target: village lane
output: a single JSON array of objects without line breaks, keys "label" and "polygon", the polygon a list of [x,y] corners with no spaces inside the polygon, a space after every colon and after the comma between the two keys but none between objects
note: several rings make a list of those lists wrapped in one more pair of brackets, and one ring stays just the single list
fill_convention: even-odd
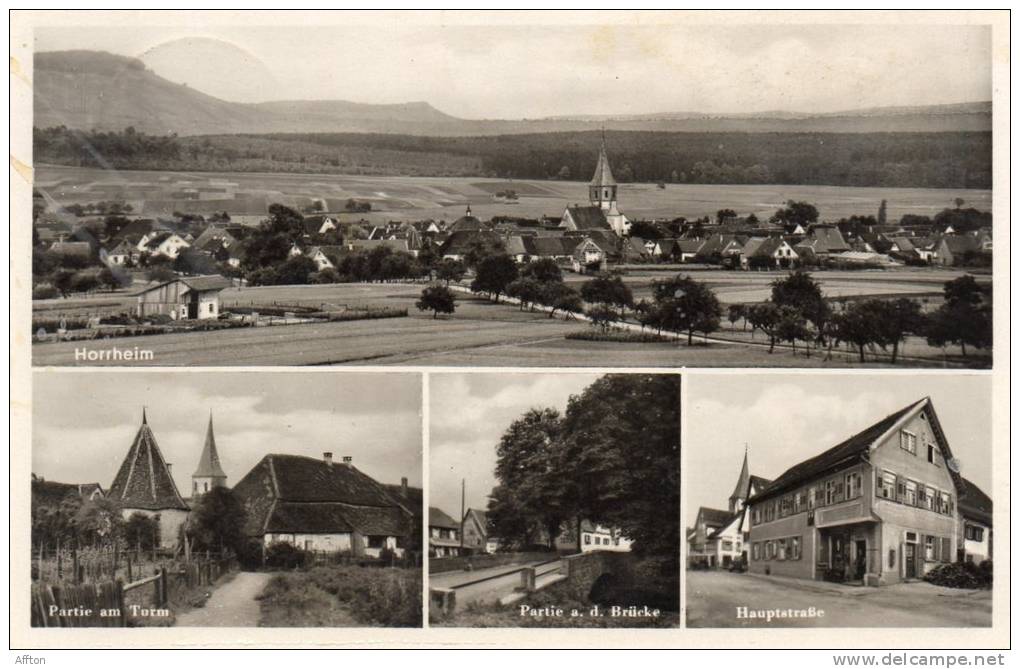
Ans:
[{"label": "village lane", "polygon": [[238,572],[233,579],[214,590],[204,607],[190,610],[178,616],[176,626],[201,627],[257,627],[260,617],[260,603],[256,598],[263,590],[273,574],[261,572]]},{"label": "village lane", "polygon": [[[855,587],[808,581],[801,583],[793,580],[716,571],[688,571],[687,576],[687,627],[968,627],[991,626],[991,594],[986,591],[953,590],[921,582],[890,585],[876,588]],[[812,608],[825,612],[823,617],[774,618],[771,622],[738,616],[741,606],[755,611],[794,609],[804,611]]]}]

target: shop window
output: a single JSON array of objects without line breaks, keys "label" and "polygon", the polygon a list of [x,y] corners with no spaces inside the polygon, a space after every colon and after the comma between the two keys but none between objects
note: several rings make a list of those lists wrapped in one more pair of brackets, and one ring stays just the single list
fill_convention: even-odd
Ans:
[{"label": "shop window", "polygon": [[790,543],[790,559],[795,560],[799,560],[801,557],[801,541],[800,537],[793,537],[789,539]]}]

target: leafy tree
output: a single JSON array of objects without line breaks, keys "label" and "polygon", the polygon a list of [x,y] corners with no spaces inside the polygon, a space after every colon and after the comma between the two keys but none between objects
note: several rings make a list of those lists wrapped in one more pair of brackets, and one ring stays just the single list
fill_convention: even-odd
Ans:
[{"label": "leafy tree", "polygon": [[561,282],[552,282],[543,284],[540,300],[543,305],[550,307],[549,318],[553,317],[556,311],[561,311],[568,314],[575,314],[583,312],[583,301],[577,290]]},{"label": "leafy tree", "polygon": [[115,501],[105,497],[101,497],[83,502],[74,517],[74,524],[78,537],[81,542],[89,544],[104,545],[116,540],[122,535],[124,523],[120,507]]},{"label": "leafy tree", "polygon": [[834,316],[834,322],[835,336],[841,341],[849,343],[855,346],[859,353],[859,359],[861,363],[865,362],[865,347],[880,344],[882,340],[878,322],[883,316],[876,307],[876,300],[853,301],[844,311]]},{"label": "leafy tree", "polygon": [[[494,514],[496,535],[518,544],[536,543],[535,539],[541,537],[552,546],[562,524],[568,517],[564,513],[561,495],[562,489],[555,474],[558,467],[558,444],[561,433],[561,416],[555,409],[531,409],[511,424],[502,436],[496,450],[497,459],[495,473],[499,483],[498,496],[490,500],[489,511]],[[508,519],[508,511],[514,511],[519,519]]]},{"label": "leafy tree", "polygon": [[437,318],[439,313],[451,314],[455,312],[455,297],[453,292],[448,287],[436,285],[427,287],[422,292],[420,298],[416,303],[416,308],[421,311],[433,311],[433,319]]},{"label": "leafy tree", "polygon": [[552,477],[560,490],[561,509],[572,517],[620,529],[623,535],[633,540],[635,552],[646,554],[676,555],[680,544],[679,491],[680,461],[679,423],[680,409],[680,378],[676,375],[648,375],[623,374],[604,376],[569,401],[563,421],[562,445]]},{"label": "leafy tree", "polygon": [[593,304],[617,307],[620,311],[621,318],[623,316],[627,307],[633,304],[633,294],[631,290],[623,281],[621,277],[617,276],[600,275],[582,284],[580,294],[584,301]]},{"label": "leafy tree", "polygon": [[718,223],[722,223],[728,219],[735,218],[737,217],[737,212],[734,210],[729,208],[719,209],[716,215],[716,219]]},{"label": "leafy tree", "polygon": [[876,314],[876,326],[879,340],[883,346],[892,346],[891,363],[896,364],[901,343],[908,334],[916,334],[922,332],[924,325],[924,320],[919,303],[906,297],[893,300],[876,300],[877,304],[872,306]]},{"label": "leafy tree", "polygon": [[276,268],[276,274],[275,283],[278,285],[304,285],[309,283],[309,278],[318,272],[318,265],[311,259],[302,255],[290,257]]},{"label": "leafy tree", "polygon": [[505,245],[499,237],[492,235],[486,235],[482,234],[475,236],[468,244],[465,250],[463,257],[464,262],[467,267],[476,271],[483,260],[491,256],[498,256],[507,255]]},{"label": "leafy tree", "polygon": [[562,270],[555,260],[551,258],[545,257],[533,260],[527,263],[520,268],[520,277],[533,279],[539,282],[563,282],[563,277]]},{"label": "leafy tree", "polygon": [[441,261],[436,267],[436,275],[437,279],[444,281],[448,286],[450,282],[460,282],[465,276],[467,269],[464,263],[459,260],[447,258]]},{"label": "leafy tree", "polygon": [[509,296],[520,300],[519,309],[522,310],[529,305],[532,305],[540,300],[542,293],[543,284],[539,281],[535,279],[527,277],[518,277],[507,286],[506,293]]},{"label": "leafy tree", "polygon": [[771,220],[783,224],[798,224],[806,227],[811,224],[817,222],[819,215],[817,208],[813,205],[806,202],[789,200],[784,207],[777,210]]},{"label": "leafy tree", "polygon": [[53,284],[63,297],[67,297],[72,290],[72,284],[75,274],[74,272],[66,269],[60,269],[55,272],[53,276]]},{"label": "leafy tree", "polygon": [[660,326],[679,332],[687,332],[687,345],[693,345],[693,332],[701,332],[707,335],[719,328],[722,309],[717,297],[707,284],[687,277],[678,276],[670,280],[653,282],[653,297],[658,307]]},{"label": "leafy tree", "polygon": [[612,325],[620,319],[619,314],[607,304],[597,304],[587,309],[586,314],[594,327],[598,327],[603,332],[607,332]]},{"label": "leafy tree", "polygon": [[504,293],[506,289],[518,276],[517,266],[513,258],[505,254],[490,255],[482,259],[477,266],[475,279],[471,282],[471,290],[477,292],[486,292],[493,296],[494,301],[498,303],[500,294]]},{"label": "leafy tree", "polygon": [[649,240],[661,239],[664,235],[660,226],[652,222],[646,221],[633,221],[628,232],[628,236]]},{"label": "leafy tree", "polygon": [[885,199],[883,199],[880,204],[877,216],[877,223],[880,225],[885,225],[887,221],[887,203]]},{"label": "leafy tree", "polygon": [[944,303],[928,317],[924,328],[927,340],[930,345],[942,347],[948,344],[960,345],[963,357],[967,355],[967,346],[986,349],[992,347],[993,329],[991,287],[986,288],[980,285],[973,276],[968,274],[944,283]]},{"label": "leafy tree", "polygon": [[159,522],[155,517],[135,511],[123,524],[122,533],[127,546],[131,548],[136,548],[143,551],[147,551],[159,546],[160,538],[160,527]]},{"label": "leafy tree", "polygon": [[[727,318],[731,324],[731,330],[735,327],[736,322],[745,317],[746,311],[745,305],[741,304],[730,304],[728,308]],[[745,324],[745,331],[746,329],[746,322]]]},{"label": "leafy tree", "polygon": [[986,290],[978,283],[973,275],[966,274],[944,284],[943,289],[944,299],[946,303],[954,307],[959,305],[976,306],[982,303],[986,295]]},{"label": "leafy tree", "polygon": [[[801,311],[793,307],[784,305],[779,307],[777,320],[775,324],[775,338],[781,341],[789,341],[795,355],[796,353],[796,340],[808,341],[813,336]],[[807,349],[807,354],[810,355],[810,349]]]},{"label": "leafy tree", "polygon": [[771,301],[779,307],[788,306],[797,311],[814,326],[817,338],[821,339],[826,328],[826,324],[831,316],[831,310],[822,293],[821,286],[807,272],[797,271],[782,279],[776,279],[771,285]]},{"label": "leafy tree", "polygon": [[187,531],[197,549],[218,550],[222,555],[227,549],[239,555],[244,549],[246,541],[244,530],[247,515],[243,505],[233,491],[225,487],[217,486],[201,495],[189,521]]}]

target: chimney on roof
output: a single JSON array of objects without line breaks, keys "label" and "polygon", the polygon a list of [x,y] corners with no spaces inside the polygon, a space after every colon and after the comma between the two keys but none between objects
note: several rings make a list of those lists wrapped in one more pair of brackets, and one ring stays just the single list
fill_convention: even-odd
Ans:
[{"label": "chimney on roof", "polygon": [[333,463],[333,456],[332,452],[323,452],[323,459],[326,464],[331,466]]},{"label": "chimney on roof", "polygon": [[401,490],[403,495],[406,496],[408,491],[408,481],[407,477],[401,477]]},{"label": "chimney on roof", "polygon": [[350,456],[343,456],[342,459],[343,464],[348,467],[353,467],[352,462],[353,458]]},{"label": "chimney on roof", "polygon": [[166,467],[168,472],[170,472],[172,468],[172,463],[168,462],[165,462]]}]

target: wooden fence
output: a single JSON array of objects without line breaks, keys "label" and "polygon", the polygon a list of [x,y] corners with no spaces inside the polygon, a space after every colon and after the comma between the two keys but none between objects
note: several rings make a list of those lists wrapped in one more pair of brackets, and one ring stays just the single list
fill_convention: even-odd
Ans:
[{"label": "wooden fence", "polygon": [[[126,627],[136,607],[160,615],[169,609],[175,594],[193,588],[212,585],[236,565],[234,558],[221,559],[197,560],[173,567],[160,567],[151,575],[126,583],[121,579],[87,583],[61,583],[41,582],[32,585],[31,622],[33,627]],[[128,603],[129,593],[134,593],[135,604]]]}]

